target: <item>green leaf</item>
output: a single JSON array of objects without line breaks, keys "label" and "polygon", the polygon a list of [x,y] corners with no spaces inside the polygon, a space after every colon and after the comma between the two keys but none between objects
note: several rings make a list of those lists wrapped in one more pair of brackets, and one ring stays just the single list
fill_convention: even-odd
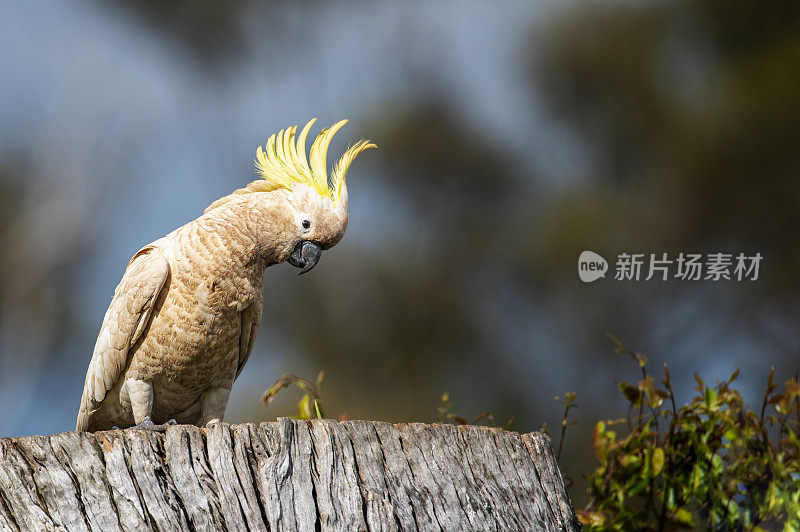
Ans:
[{"label": "green leaf", "polygon": [[312,402],[309,394],[304,394],[298,403],[298,414],[299,419],[309,420],[314,418],[315,416],[312,405]]},{"label": "green leaf", "polygon": [[658,447],[653,450],[651,461],[652,465],[652,474],[654,477],[659,475],[663,469],[664,461],[664,452],[662,448]]},{"label": "green leaf", "polygon": [[700,484],[705,475],[704,474],[699,466],[699,464],[695,464],[691,477],[691,492],[695,492]]},{"label": "green leaf", "polygon": [[618,354],[627,354],[628,350],[624,346],[615,336],[610,333],[606,333],[606,336],[616,344],[615,353]]},{"label": "green leaf", "polygon": [[599,527],[603,525],[605,521],[605,516],[601,513],[584,510],[577,511],[578,518],[582,525],[593,527]]},{"label": "green leaf", "polygon": [[717,394],[714,388],[706,387],[704,395],[704,402],[708,407],[713,408],[717,406]]},{"label": "green leaf", "polygon": [[666,493],[666,503],[667,509],[671,511],[675,509],[676,505],[675,496],[675,490],[673,485],[668,484],[665,489]]},{"label": "green leaf", "polygon": [[679,508],[675,513],[673,520],[678,524],[685,527],[690,528],[695,528],[696,524],[695,516],[691,512],[685,508]]},{"label": "green leaf", "polygon": [[322,409],[320,401],[318,399],[314,399],[313,404],[317,419],[324,419],[324,415]]},{"label": "green leaf", "polygon": [[606,432],[606,423],[602,420],[597,422],[594,428],[592,438],[594,452],[600,462],[603,463],[606,461],[609,444],[609,438]]},{"label": "green leaf", "polygon": [[723,468],[722,458],[717,454],[713,454],[711,459],[712,465],[712,471],[714,475],[721,475]]}]

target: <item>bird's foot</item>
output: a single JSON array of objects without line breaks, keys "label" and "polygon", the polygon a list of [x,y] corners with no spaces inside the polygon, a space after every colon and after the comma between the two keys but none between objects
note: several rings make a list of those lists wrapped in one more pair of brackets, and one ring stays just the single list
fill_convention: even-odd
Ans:
[{"label": "bird's foot", "polygon": [[171,419],[165,423],[157,425],[149,418],[150,417],[146,418],[140,423],[130,428],[142,430],[150,430],[160,432],[166,432],[167,427],[177,425],[177,421],[175,419]]},{"label": "bird's foot", "polygon": [[220,419],[218,418],[214,418],[206,423],[205,426],[205,427],[210,428],[215,425],[218,425],[222,423]]}]

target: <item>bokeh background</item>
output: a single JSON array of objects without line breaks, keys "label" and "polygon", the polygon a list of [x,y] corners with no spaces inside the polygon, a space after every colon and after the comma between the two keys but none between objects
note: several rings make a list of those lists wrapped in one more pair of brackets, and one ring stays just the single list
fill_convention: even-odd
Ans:
[{"label": "bokeh background", "polygon": [[[469,418],[488,410],[501,422],[513,415],[518,431],[560,426],[561,407],[552,398],[566,390],[578,391],[577,425],[570,427],[561,463],[576,482],[595,465],[589,437],[595,419],[624,416],[625,404],[614,382],[637,379],[638,370],[614,352],[607,331],[649,357],[654,374],[667,361],[680,396],[690,398],[694,371],[713,382],[740,367],[745,396],[756,404],[771,365],[783,379],[798,370],[800,306],[800,3],[694,0],[638,2],[310,2],[89,0],[9,2],[0,22],[0,437],[72,430],[88,361],[105,309],[131,255],[142,246],[199,215],[209,203],[252,179],[254,150],[270,133],[318,115],[322,123],[351,118],[331,150],[332,157],[358,138],[369,137],[381,147],[360,156],[350,172],[351,222],[346,238],[302,279],[286,264],[266,271],[264,320],[252,358],[232,393],[227,421],[259,421],[292,414],[298,395],[290,392],[265,409],[258,397],[284,372],[311,377],[326,369],[323,397],[329,414],[394,421],[434,421],[441,392],[449,391],[455,412]],[[577,255],[586,248],[612,259],[620,252],[758,252],[765,256],[757,282],[579,282],[576,272]]]}]

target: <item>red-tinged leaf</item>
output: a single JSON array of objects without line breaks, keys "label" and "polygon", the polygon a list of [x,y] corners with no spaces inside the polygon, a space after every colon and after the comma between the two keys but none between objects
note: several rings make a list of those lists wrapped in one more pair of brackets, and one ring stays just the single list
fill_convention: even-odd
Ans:
[{"label": "red-tinged leaf", "polygon": [[448,414],[448,418],[454,421],[459,425],[467,425],[470,423],[467,419],[460,416],[455,415],[451,414]]},{"label": "red-tinged leaf", "polygon": [[768,404],[772,404],[774,405],[778,403],[784,399],[785,395],[783,393],[779,393],[773,395],[769,397],[768,402]]},{"label": "red-tinged leaf", "polygon": [[790,396],[795,397],[800,394],[800,384],[795,380],[791,380],[786,382],[785,387],[785,393]]},{"label": "red-tinged leaf", "polygon": [[608,440],[605,433],[606,425],[604,421],[598,421],[595,425],[592,435],[592,443],[595,454],[601,463],[605,462],[608,445]]},{"label": "red-tinged leaf", "polygon": [[640,396],[640,391],[637,387],[630,384],[626,382],[622,382],[617,385],[623,395],[629,402],[633,403],[639,400]]},{"label": "red-tinged leaf", "polygon": [[605,516],[601,513],[584,510],[580,510],[576,512],[579,520],[583,526],[587,526],[594,527],[598,527],[602,526],[605,522]]}]

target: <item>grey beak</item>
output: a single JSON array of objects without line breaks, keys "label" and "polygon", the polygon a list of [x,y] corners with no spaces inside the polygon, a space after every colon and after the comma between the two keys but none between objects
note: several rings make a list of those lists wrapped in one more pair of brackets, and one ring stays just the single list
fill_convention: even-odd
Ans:
[{"label": "grey beak", "polygon": [[296,245],[288,260],[290,264],[301,269],[299,275],[303,274],[313,269],[318,262],[322,253],[322,249],[315,243],[308,241],[302,241]]}]

